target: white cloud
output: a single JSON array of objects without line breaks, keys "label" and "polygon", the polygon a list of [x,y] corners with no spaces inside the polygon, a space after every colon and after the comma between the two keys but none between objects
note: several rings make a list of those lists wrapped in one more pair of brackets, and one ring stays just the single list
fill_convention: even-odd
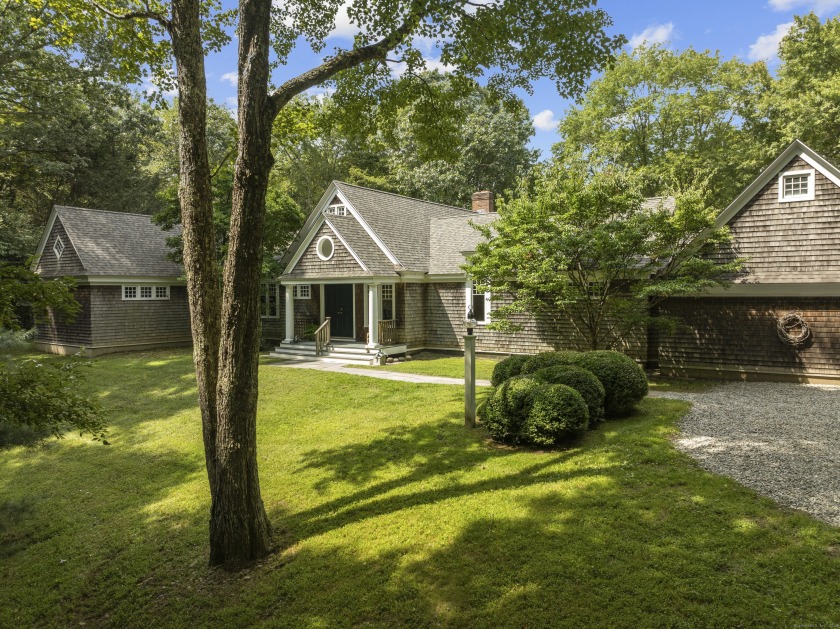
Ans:
[{"label": "white cloud", "polygon": [[229,72],[222,74],[220,80],[227,82],[233,87],[237,87],[238,83],[238,76],[237,72],[233,71],[234,72]]},{"label": "white cloud", "polygon": [[749,48],[748,57],[751,61],[769,60],[777,55],[780,42],[794,24],[792,21],[778,25],[773,33],[759,36],[757,40]]},{"label": "white cloud", "polygon": [[802,9],[815,12],[821,15],[840,7],[840,0],[769,0],[768,6],[775,11],[786,12]]},{"label": "white cloud", "polygon": [[644,29],[641,33],[636,33],[632,35],[629,41],[629,47],[635,48],[643,44],[660,44],[669,41],[674,33],[675,26],[671,21],[666,24],[653,24]]},{"label": "white cloud", "polygon": [[547,109],[540,112],[533,117],[533,124],[536,129],[542,131],[556,131],[559,122],[555,117],[554,111]]},{"label": "white cloud", "polygon": [[[452,72],[455,70],[455,66],[449,65],[442,62],[439,58],[423,57],[423,61],[425,65],[425,69],[431,71],[437,70],[444,74]],[[400,77],[407,71],[407,64],[404,62],[389,62],[392,73],[395,77]]]},{"label": "white cloud", "polygon": [[348,8],[351,2],[346,0],[338,10],[335,19],[335,26],[328,36],[328,38],[353,39],[360,31],[359,27],[352,23],[348,15]]}]

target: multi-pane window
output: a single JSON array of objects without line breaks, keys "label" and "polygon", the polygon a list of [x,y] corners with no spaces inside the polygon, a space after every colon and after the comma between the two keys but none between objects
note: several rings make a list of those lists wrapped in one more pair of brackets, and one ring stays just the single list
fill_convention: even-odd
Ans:
[{"label": "multi-pane window", "polygon": [[261,316],[269,318],[277,318],[279,315],[278,285],[274,283],[263,283],[260,299],[261,307]]},{"label": "multi-pane window", "polygon": [[473,312],[473,317],[477,323],[487,323],[489,320],[490,306],[490,293],[478,290],[477,284],[468,281],[468,303],[471,307]]},{"label": "multi-pane window", "polygon": [[60,236],[57,236],[53,246],[53,250],[55,254],[57,259],[61,259],[60,258],[64,250],[65,246]]},{"label": "multi-pane window", "polygon": [[784,197],[799,196],[803,196],[808,194],[809,186],[809,175],[793,175],[784,178]]},{"label": "multi-pane window", "polygon": [[347,216],[348,212],[346,205],[342,204],[332,204],[325,209],[324,213],[330,215],[343,216]]},{"label": "multi-pane window", "polygon": [[311,285],[295,285],[293,288],[293,299],[311,299]]},{"label": "multi-pane window", "polygon": [[124,285],[122,288],[122,300],[168,300],[170,297],[169,286],[135,285]]},{"label": "multi-pane window", "polygon": [[779,176],[779,201],[806,201],[815,199],[815,188],[814,184],[815,170],[801,170],[797,171],[789,171]]},{"label": "multi-pane window", "polygon": [[394,320],[394,284],[385,284],[381,286],[381,293],[382,313],[381,318],[383,321]]}]

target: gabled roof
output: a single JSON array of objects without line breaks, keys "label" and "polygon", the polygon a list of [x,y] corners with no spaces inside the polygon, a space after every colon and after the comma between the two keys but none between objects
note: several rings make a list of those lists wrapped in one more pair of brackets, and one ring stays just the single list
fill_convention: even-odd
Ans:
[{"label": "gabled roof", "polygon": [[[399,271],[428,272],[430,264],[431,224],[433,220],[453,218],[466,220],[477,215],[468,210],[335,181],[330,185],[281,260],[286,273],[290,273],[322,224],[326,221],[333,230],[348,246],[372,276],[395,276]],[[324,215],[323,211],[337,197],[350,208],[349,216]]]},{"label": "gabled roof", "polygon": [[167,259],[172,250],[166,243],[167,238],[179,234],[179,228],[166,232],[151,221],[151,217],[147,215],[61,206],[55,206],[36,254],[39,258],[43,253],[45,245],[56,219],[60,220],[75,249],[88,276],[120,276],[177,277],[183,274],[182,265]]},{"label": "gabled roof", "polygon": [[821,173],[835,184],[840,186],[840,171],[823,157],[802,142],[797,139],[792,142],[754,181],[745,188],[727,208],[723,210],[716,220],[716,227],[724,227],[746,204],[788,165],[794,158],[799,157]]}]

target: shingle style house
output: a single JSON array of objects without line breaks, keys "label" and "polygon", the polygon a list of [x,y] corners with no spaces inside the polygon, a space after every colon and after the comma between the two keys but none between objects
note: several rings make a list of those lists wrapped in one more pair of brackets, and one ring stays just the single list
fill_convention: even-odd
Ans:
[{"label": "shingle style house", "polygon": [[[325,356],[341,362],[368,361],[378,353],[399,354],[423,348],[453,350],[463,347],[466,310],[471,306],[479,322],[477,348],[483,352],[530,353],[558,348],[581,348],[571,324],[562,330],[522,315],[520,333],[504,334],[486,329],[495,309],[507,296],[477,294],[461,267],[482,237],[472,224],[489,224],[496,219],[491,193],[475,193],[472,211],[333,181],[281,261],[284,273],[263,285],[263,335],[277,356],[314,358],[314,345],[298,342],[329,320],[331,343]],[[718,226],[729,225],[734,240],[718,256],[747,258],[745,271],[730,289],[668,301],[661,310],[683,319],[678,331],[653,343],[645,338],[632,339],[622,350],[641,361],[657,356],[662,371],[677,375],[827,381],[840,379],[840,170],[800,142],[794,142],[719,216]],[[36,339],[42,350],[68,352],[83,346],[93,353],[189,342],[189,319],[181,267],[167,260],[166,236],[146,216],[56,207],[39,247],[37,271],[46,276],[75,276],[84,312],[73,325],[55,318],[38,328]],[[778,330],[779,319],[793,312],[808,326],[810,336],[805,343],[788,344]],[[673,205],[673,199],[648,199],[650,206]]]},{"label": "shingle style house", "polygon": [[90,355],[135,349],[189,344],[191,340],[187,299],[182,267],[168,258],[171,251],[167,245],[167,236],[177,233],[165,233],[145,215],[56,206],[51,214],[37,251],[33,270],[44,277],[73,277],[77,285],[75,295],[83,309],[72,323],[55,314],[36,326],[35,342],[38,349],[62,354],[75,353],[83,350]]}]

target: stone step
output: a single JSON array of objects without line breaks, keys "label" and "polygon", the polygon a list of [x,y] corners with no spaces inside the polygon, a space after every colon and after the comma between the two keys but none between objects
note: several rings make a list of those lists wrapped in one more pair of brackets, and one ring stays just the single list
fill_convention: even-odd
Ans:
[{"label": "stone step", "polygon": [[353,365],[370,365],[372,357],[368,358],[363,358],[357,354],[347,354],[332,352],[328,352],[320,356],[315,356],[314,351],[306,353],[279,351],[269,352],[269,357],[285,360],[310,361],[314,361]]}]

